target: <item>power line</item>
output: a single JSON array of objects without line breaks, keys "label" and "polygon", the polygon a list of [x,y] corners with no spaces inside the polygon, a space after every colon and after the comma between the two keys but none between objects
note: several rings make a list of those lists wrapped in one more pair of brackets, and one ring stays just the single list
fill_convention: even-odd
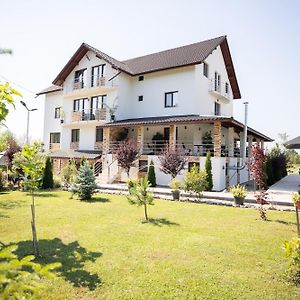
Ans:
[{"label": "power line", "polygon": [[34,95],[35,97],[36,95],[36,93],[25,87],[13,81],[12,81],[4,76],[0,74],[0,77],[4,79],[6,81],[11,83],[16,86],[17,86],[22,89]]}]

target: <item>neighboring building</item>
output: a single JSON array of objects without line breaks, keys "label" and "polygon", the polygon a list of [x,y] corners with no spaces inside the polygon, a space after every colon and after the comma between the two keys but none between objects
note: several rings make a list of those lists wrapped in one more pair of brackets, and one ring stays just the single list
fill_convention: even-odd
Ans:
[{"label": "neighboring building", "polygon": [[[189,165],[194,162],[203,167],[206,151],[210,150],[212,154],[214,189],[221,190],[230,184],[247,181],[250,177],[247,168],[240,171],[229,170],[228,166],[240,164],[240,149],[244,125],[233,118],[233,100],[242,98],[240,92],[226,37],[222,36],[217,38],[128,60],[119,61],[84,43],[79,48],[54,80],[52,86],[42,91],[37,95],[45,95],[44,139],[45,149],[51,151],[55,170],[58,174],[70,156],[79,159],[84,156],[94,163],[96,176],[99,176],[99,182],[112,182],[116,180],[126,180],[125,174],[119,168],[112,154],[113,148],[117,146],[118,140],[127,136],[135,139],[141,155],[130,175],[136,177],[143,175],[151,159],[156,163],[157,184],[167,185],[171,177],[159,171],[158,155],[166,144],[173,148],[181,148],[189,158]],[[261,143],[271,141],[270,138],[253,129],[248,128],[248,147],[252,142]]]}]

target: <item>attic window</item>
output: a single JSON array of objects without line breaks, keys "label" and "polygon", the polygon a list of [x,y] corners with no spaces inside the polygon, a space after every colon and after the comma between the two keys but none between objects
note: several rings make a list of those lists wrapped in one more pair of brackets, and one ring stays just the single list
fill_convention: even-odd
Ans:
[{"label": "attic window", "polygon": [[144,80],[144,76],[142,75],[138,77],[138,81],[143,81]]}]

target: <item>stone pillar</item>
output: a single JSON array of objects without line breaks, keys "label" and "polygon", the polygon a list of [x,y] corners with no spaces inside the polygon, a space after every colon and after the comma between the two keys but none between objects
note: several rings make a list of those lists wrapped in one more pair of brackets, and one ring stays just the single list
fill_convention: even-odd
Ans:
[{"label": "stone pillar", "polygon": [[217,122],[214,122],[213,138],[214,150],[214,156],[217,157],[221,157],[221,142],[222,136],[221,127],[222,129],[221,123],[220,121],[216,121]]},{"label": "stone pillar", "polygon": [[144,128],[143,126],[139,126],[137,130],[137,148],[140,154],[142,154],[143,150],[144,138]]},{"label": "stone pillar", "polygon": [[103,132],[103,154],[107,154],[109,153],[110,139],[110,128],[108,127],[104,127]]},{"label": "stone pillar", "polygon": [[229,127],[228,130],[228,156],[230,157],[234,157],[234,136],[235,132],[233,127]]},{"label": "stone pillar", "polygon": [[171,150],[175,150],[176,148],[176,125],[170,125],[170,129],[169,142],[169,147]]}]

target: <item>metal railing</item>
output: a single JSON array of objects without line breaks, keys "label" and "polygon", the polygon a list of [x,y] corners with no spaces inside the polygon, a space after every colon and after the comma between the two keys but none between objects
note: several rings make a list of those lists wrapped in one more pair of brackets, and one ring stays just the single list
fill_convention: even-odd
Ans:
[{"label": "metal railing", "polygon": [[97,121],[106,120],[107,112],[106,108],[102,108],[98,109],[86,109],[78,111],[66,113],[64,114],[63,123],[77,122],[84,121]]},{"label": "metal railing", "polygon": [[218,82],[218,81],[214,79],[210,79],[209,86],[209,90],[210,92],[214,92],[219,94],[228,99],[230,98],[230,87],[229,83],[223,82]]},{"label": "metal railing", "polygon": [[153,155],[157,155],[161,154],[165,147],[169,145],[169,141],[167,140],[158,140],[152,141],[144,141],[142,149],[142,153],[144,154]]}]

